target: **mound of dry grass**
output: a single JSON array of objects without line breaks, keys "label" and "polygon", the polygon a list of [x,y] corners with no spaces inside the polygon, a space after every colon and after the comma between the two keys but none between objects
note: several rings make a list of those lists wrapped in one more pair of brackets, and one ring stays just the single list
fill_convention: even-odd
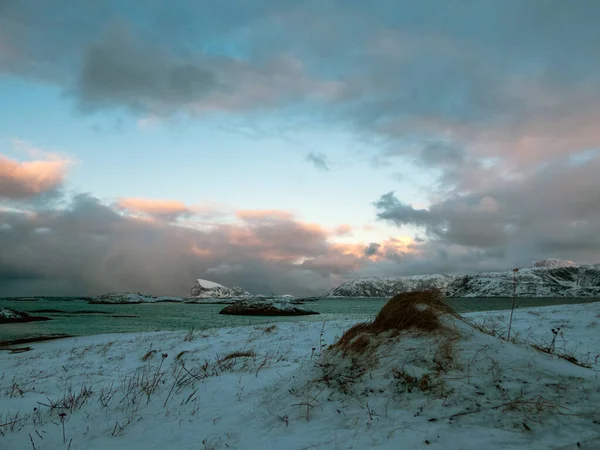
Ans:
[{"label": "mound of dry grass", "polygon": [[440,331],[444,328],[439,316],[446,314],[457,315],[444,301],[440,292],[435,290],[422,291],[412,292],[398,294],[389,301],[384,306],[372,322],[360,323],[347,330],[344,335],[331,347],[354,353],[362,353],[368,348],[372,337],[387,332],[391,332],[392,336],[407,330],[430,332]]}]

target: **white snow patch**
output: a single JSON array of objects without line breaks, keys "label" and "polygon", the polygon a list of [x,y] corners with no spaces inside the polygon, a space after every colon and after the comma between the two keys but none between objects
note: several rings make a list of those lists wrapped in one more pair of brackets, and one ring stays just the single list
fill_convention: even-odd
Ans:
[{"label": "white snow patch", "polygon": [[198,285],[206,289],[222,288],[226,287],[218,283],[208,280],[198,278],[197,281]]},{"label": "white snow patch", "polygon": [[0,318],[13,320],[11,319],[19,319],[22,317],[18,312],[8,308],[0,308]]},{"label": "white snow patch", "polygon": [[[380,339],[380,346],[355,361],[325,349],[357,321],[295,322],[256,327],[227,328],[200,332],[164,332],[91,336],[30,344],[32,351],[14,354],[0,351],[0,448],[14,449],[43,448],[83,448],[90,450],[111,448],[152,449],[180,448],[247,449],[284,448],[429,449],[600,448],[600,383],[597,363],[592,369],[582,368],[557,357],[540,353],[524,343],[514,344],[483,333],[458,320],[453,324],[459,337],[452,345],[452,361],[439,361],[442,336],[405,333],[397,339]],[[600,303],[516,310],[513,325],[519,342],[529,339],[545,342],[553,336],[551,329],[561,328],[555,347],[571,351],[581,361],[597,361],[600,344]],[[504,333],[509,311],[467,314],[470,319]]]}]

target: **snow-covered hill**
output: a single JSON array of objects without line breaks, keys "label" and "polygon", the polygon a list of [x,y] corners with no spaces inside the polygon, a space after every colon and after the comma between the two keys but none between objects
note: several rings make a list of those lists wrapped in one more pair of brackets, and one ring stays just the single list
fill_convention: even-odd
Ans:
[{"label": "snow-covered hill", "polygon": [[409,292],[417,290],[436,288],[445,291],[446,287],[456,278],[452,275],[446,275],[435,274],[431,275],[422,275],[399,277],[387,277],[383,278],[375,277],[360,278],[346,282],[331,290],[326,296],[327,298],[342,297],[389,297],[402,292]]},{"label": "snow-covered hill", "polygon": [[[331,298],[340,297],[389,297],[402,292],[433,288],[440,289],[447,297],[511,297],[513,293],[513,270],[502,272],[486,272],[462,275],[429,275],[379,278],[375,277],[363,278],[349,281],[331,290],[325,297]],[[586,298],[600,296],[600,265],[578,265],[570,261],[551,259],[532,263],[531,267],[520,269],[516,276],[516,294],[522,297],[575,297]]]},{"label": "snow-covered hill", "polygon": [[215,282],[203,279],[197,279],[195,284],[190,291],[189,297],[198,298],[206,298],[223,299],[228,298],[249,297],[253,296],[251,294],[239,287],[235,287],[229,288]]},{"label": "snow-covered hill", "polygon": [[[516,295],[522,297],[577,297],[581,298],[600,297],[600,265],[543,266],[536,265],[532,267],[521,269],[516,273]],[[512,270],[507,272],[485,273],[466,275],[456,278],[447,288],[446,295],[450,297],[508,297],[513,296],[514,282]]]},{"label": "snow-covered hill", "polygon": [[124,292],[117,293],[111,293],[105,294],[92,298],[88,303],[95,304],[130,304],[145,303],[168,302],[181,302],[183,298],[177,297],[161,296],[159,297],[148,294]]}]

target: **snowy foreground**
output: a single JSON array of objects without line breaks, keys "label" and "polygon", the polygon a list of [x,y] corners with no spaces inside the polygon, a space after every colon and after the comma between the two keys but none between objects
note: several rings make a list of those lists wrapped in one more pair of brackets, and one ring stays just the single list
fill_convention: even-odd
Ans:
[{"label": "snowy foreground", "polygon": [[[272,325],[203,331],[90,336],[31,344],[32,351],[20,353],[0,352],[0,449],[219,449],[228,448],[251,449],[405,449],[600,448],[600,303],[516,310],[513,331],[516,344],[484,333],[470,324],[450,317],[444,319],[451,330],[440,334],[408,333],[395,338],[380,336],[372,339],[370,351],[348,355],[328,348],[354,321],[276,323]],[[505,337],[508,312],[491,312],[466,315],[477,324]],[[565,357],[542,353],[526,343],[533,343]],[[569,362],[573,357],[588,368]]]}]

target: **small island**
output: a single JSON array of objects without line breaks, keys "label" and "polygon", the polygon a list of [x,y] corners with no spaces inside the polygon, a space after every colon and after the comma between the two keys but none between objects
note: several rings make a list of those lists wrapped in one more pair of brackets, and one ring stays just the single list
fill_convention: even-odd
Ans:
[{"label": "small island", "polygon": [[179,297],[165,296],[155,296],[148,294],[140,293],[118,292],[116,293],[110,293],[94,297],[87,302],[90,304],[133,304],[148,303],[171,302],[180,302],[183,300]]},{"label": "small island", "polygon": [[40,321],[46,321],[51,319],[47,317],[37,316],[32,316],[26,313],[17,311],[9,308],[0,308],[0,324],[11,323],[22,323]]},{"label": "small island", "polygon": [[291,316],[314,315],[319,313],[314,311],[306,310],[288,301],[271,299],[263,299],[257,300],[256,299],[239,301],[224,308],[219,314],[240,315],[269,316]]}]

